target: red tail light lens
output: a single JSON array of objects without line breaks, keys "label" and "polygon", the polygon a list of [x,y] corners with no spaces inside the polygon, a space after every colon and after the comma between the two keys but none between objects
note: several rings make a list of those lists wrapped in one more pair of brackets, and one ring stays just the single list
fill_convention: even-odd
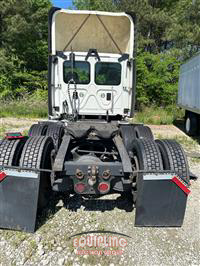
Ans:
[{"label": "red tail light lens", "polygon": [[8,139],[20,139],[25,137],[19,132],[9,132],[11,133],[6,133],[6,134],[5,138]]},{"label": "red tail light lens", "polygon": [[78,193],[82,193],[85,189],[85,184],[83,183],[79,183],[75,184],[75,189]]},{"label": "red tail light lens", "polygon": [[111,186],[107,183],[103,182],[99,184],[98,189],[101,193],[105,193],[109,191],[110,187]]},{"label": "red tail light lens", "polygon": [[6,177],[6,173],[5,172],[1,172],[0,170],[0,182],[4,180]]}]

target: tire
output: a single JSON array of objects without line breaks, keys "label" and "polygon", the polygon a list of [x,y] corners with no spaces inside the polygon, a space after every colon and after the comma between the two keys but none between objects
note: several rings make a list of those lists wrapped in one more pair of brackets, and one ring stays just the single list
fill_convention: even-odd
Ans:
[{"label": "tire", "polygon": [[163,170],[163,166],[161,154],[158,147],[154,141],[147,139],[137,139],[133,141],[133,154],[137,157],[139,166],[139,170],[149,170],[156,171]]},{"label": "tire", "polygon": [[4,165],[7,166],[18,166],[23,146],[24,146],[26,139],[17,139],[13,140],[3,139],[0,144],[0,166]]},{"label": "tire", "polygon": [[[162,158],[158,147],[154,141],[146,139],[137,139],[133,141],[133,148],[132,152],[134,157],[134,163],[133,167],[137,170],[155,171],[159,171],[164,169],[163,168]],[[137,195],[138,185],[144,173],[140,173],[136,175],[135,186],[132,188],[133,200],[134,203],[137,202]]]},{"label": "tire", "polygon": [[[36,136],[34,137],[30,137],[27,141],[23,149],[22,154],[20,160],[20,166],[23,167],[32,168],[51,169],[51,152],[54,148],[53,141],[51,137],[41,136]],[[41,209],[47,205],[50,197],[51,191],[50,173],[46,172],[40,172],[40,186],[38,204],[38,208]]]},{"label": "tire", "polygon": [[134,129],[136,137],[136,138],[141,139],[145,139],[154,140],[153,134],[150,128],[146,126],[140,125],[139,125],[134,128]]},{"label": "tire", "polygon": [[52,138],[56,149],[57,151],[60,146],[62,139],[62,138],[64,134],[64,129],[63,125],[62,125],[55,123],[51,123],[53,124],[49,124],[46,132],[46,136],[48,136],[52,137]]},{"label": "tire", "polygon": [[156,144],[157,143],[161,153],[164,167],[164,170],[169,170],[174,171],[181,177],[186,181],[189,182],[189,170],[187,158],[183,149],[179,143],[178,143],[174,140],[156,140]]},{"label": "tire", "polygon": [[186,134],[190,136],[194,136],[197,135],[198,131],[198,116],[194,113],[190,112],[186,112],[185,121],[185,130]]},{"label": "tire", "polygon": [[30,128],[28,134],[29,137],[34,136],[44,136],[46,134],[47,128],[48,125],[46,124],[33,124]]},{"label": "tire", "polygon": [[126,124],[128,125],[121,125],[120,128],[120,133],[122,138],[127,151],[129,152],[132,151],[132,143],[134,139],[136,139],[134,128],[134,125],[130,124]]}]

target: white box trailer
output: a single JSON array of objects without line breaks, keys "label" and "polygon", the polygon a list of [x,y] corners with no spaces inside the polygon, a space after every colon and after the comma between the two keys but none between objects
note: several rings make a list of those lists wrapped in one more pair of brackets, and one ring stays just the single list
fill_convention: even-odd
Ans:
[{"label": "white box trailer", "polygon": [[199,129],[200,113],[200,53],[195,56],[182,65],[180,69],[179,85],[178,92],[178,104],[181,108],[185,109],[185,130],[187,134],[192,136],[197,134]]}]

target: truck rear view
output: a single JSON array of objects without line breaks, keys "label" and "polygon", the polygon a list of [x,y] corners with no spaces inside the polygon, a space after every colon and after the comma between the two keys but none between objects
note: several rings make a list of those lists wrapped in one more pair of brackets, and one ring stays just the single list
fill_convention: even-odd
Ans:
[{"label": "truck rear view", "polygon": [[183,222],[190,182],[187,159],[181,146],[173,140],[155,140],[149,127],[139,124],[130,124],[126,118],[133,116],[135,97],[135,60],[134,35],[135,21],[134,16],[126,13],[112,13],[93,11],[72,11],[52,8],[49,15],[49,120],[32,125],[27,138],[16,134],[9,134],[0,142],[0,227],[34,232],[37,215],[49,202],[54,192],[59,193],[67,201],[70,195],[76,194],[88,199],[116,193],[124,197],[129,197],[136,210],[135,221],[135,226],[181,226]]}]

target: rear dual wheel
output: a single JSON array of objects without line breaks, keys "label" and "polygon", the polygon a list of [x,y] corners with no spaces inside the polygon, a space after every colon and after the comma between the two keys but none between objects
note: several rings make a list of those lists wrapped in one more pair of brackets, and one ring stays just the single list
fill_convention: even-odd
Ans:
[{"label": "rear dual wheel", "polygon": [[139,125],[134,128],[136,138],[141,139],[142,139],[154,140],[153,134],[151,130],[148,126]]},{"label": "rear dual wheel", "polygon": [[62,138],[64,134],[64,129],[63,125],[54,123],[50,124],[49,124],[46,132],[46,136],[48,136],[52,137],[56,150],[59,149],[61,142],[62,142]]},{"label": "rear dual wheel", "polygon": [[44,136],[46,134],[47,128],[48,125],[46,124],[33,124],[30,128],[28,134],[28,136]]},{"label": "rear dual wheel", "polygon": [[135,158],[138,162],[137,163],[139,167],[140,168],[136,170],[148,170],[152,171],[163,170],[163,166],[161,154],[158,147],[154,141],[147,139],[137,139],[133,141],[133,154]]},{"label": "rear dual wheel", "polygon": [[[133,150],[132,148],[133,160],[133,170],[137,171],[142,170],[149,172],[147,171],[158,171],[163,170],[163,164],[161,154],[159,149],[155,142],[153,140],[145,139],[135,139],[132,144]],[[133,202],[136,202],[137,194],[137,187],[141,177],[144,173],[137,173],[134,175],[135,179],[132,185],[133,185],[132,194],[133,192]]]},{"label": "rear dual wheel", "polygon": [[[51,154],[54,147],[53,141],[51,137],[43,136],[37,136],[33,137],[30,137],[27,141],[22,151],[22,152],[19,165],[22,167],[30,168],[35,169],[47,169],[51,170],[52,169],[51,162]],[[52,192],[51,187],[50,172],[48,172],[40,171],[40,187],[39,191],[38,208],[41,209],[47,205]]]},{"label": "rear dual wheel", "polygon": [[[0,166],[19,166],[23,168],[40,169],[47,169],[52,170],[51,161],[51,154],[54,147],[53,141],[51,137],[43,136],[34,136],[36,137],[31,137],[27,140],[26,138],[22,139],[10,140],[5,139],[1,141],[0,146]],[[50,172],[39,171],[40,177],[39,194],[38,203],[38,208],[41,209],[46,206],[49,200],[52,191],[51,188]]]},{"label": "rear dual wheel", "polygon": [[162,157],[164,168],[165,170],[169,170],[174,171],[181,177],[186,181],[189,182],[189,169],[186,155],[181,145],[174,140],[156,140],[156,142],[160,150]]},{"label": "rear dual wheel", "polygon": [[132,151],[133,147],[133,141],[136,139],[143,139],[154,140],[153,134],[150,128],[146,126],[142,125],[135,125],[129,124],[127,125],[122,125],[120,128],[122,138],[127,151],[130,152]]},{"label": "rear dual wheel", "polygon": [[17,139],[13,140],[3,139],[0,144],[0,166],[6,165],[4,166],[18,166],[22,150],[26,140],[26,138],[22,139]]},{"label": "rear dual wheel", "polygon": [[[133,151],[132,149],[133,155],[133,164],[134,170],[155,171],[159,171],[166,170],[173,171],[187,182],[189,183],[189,169],[188,165],[187,158],[183,149],[180,144],[173,140],[157,140],[155,141],[147,139],[137,139],[132,142]],[[137,179],[142,175],[138,174],[136,176],[136,187],[137,185]],[[134,195],[134,190],[133,193]]]},{"label": "rear dual wheel", "polygon": [[51,122],[53,123],[44,124],[46,123],[37,124],[33,124],[30,129],[28,135],[31,136],[48,136],[52,137],[56,150],[58,149],[61,143],[63,135],[64,135],[64,128],[62,124],[55,123]]}]

